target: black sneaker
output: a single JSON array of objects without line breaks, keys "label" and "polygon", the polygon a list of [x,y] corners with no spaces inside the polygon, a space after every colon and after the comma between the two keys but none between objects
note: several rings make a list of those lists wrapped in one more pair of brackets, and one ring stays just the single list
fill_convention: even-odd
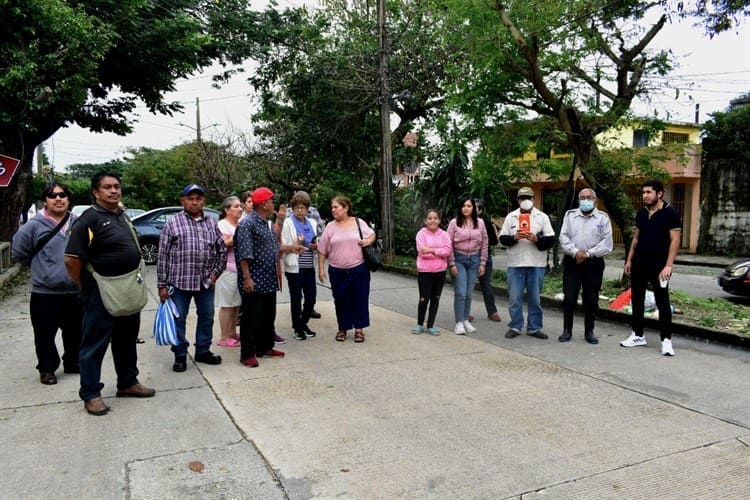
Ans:
[{"label": "black sneaker", "polygon": [[316,336],[316,332],[312,331],[307,326],[304,330],[305,335],[308,337],[314,337]]},{"label": "black sneaker", "polygon": [[307,336],[304,331],[299,330],[295,330],[294,333],[295,340],[302,341],[307,339]]},{"label": "black sneaker", "polygon": [[217,365],[221,364],[222,360],[221,356],[215,355],[209,351],[201,353],[194,356],[194,361],[204,363],[211,365]]},{"label": "black sneaker", "polygon": [[317,312],[318,311],[313,310],[310,315],[311,318],[315,319],[319,319],[322,317],[321,313]]}]

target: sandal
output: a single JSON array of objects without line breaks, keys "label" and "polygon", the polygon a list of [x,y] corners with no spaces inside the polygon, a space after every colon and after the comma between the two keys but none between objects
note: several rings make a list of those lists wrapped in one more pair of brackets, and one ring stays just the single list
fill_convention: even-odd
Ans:
[{"label": "sandal", "polygon": [[365,339],[364,334],[362,330],[355,330],[354,337],[354,342],[357,343],[361,343],[365,341]]},{"label": "sandal", "polygon": [[[336,335],[335,340],[341,342],[345,341],[345,340],[347,336],[347,332],[345,331],[339,331]],[[356,333],[355,336],[356,338]]]}]

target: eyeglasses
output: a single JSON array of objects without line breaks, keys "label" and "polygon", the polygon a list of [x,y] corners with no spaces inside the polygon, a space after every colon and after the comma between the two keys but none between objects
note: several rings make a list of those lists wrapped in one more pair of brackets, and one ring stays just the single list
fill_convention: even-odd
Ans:
[{"label": "eyeglasses", "polygon": [[54,193],[49,193],[45,196],[49,199],[52,199],[57,198],[64,199],[68,197],[67,193],[63,192],[52,192]]}]

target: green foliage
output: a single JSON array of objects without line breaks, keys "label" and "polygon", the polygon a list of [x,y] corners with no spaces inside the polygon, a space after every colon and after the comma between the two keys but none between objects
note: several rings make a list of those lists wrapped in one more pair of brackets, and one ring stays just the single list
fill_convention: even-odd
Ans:
[{"label": "green foliage", "polygon": [[437,151],[430,167],[425,170],[422,177],[414,185],[415,189],[421,196],[428,207],[435,208],[440,212],[443,225],[447,225],[448,221],[456,215],[458,205],[461,197],[470,194],[470,188],[468,170],[469,161],[466,148],[457,141],[444,143]]},{"label": "green foliage", "polygon": [[[734,159],[745,162],[750,161],[750,103],[729,108],[726,112],[718,112],[711,115],[711,119],[703,125],[702,129],[704,136],[703,147],[704,158],[708,160],[721,159]],[[745,98],[750,100],[750,94]]]},{"label": "green foliage", "polygon": [[[190,162],[194,153],[189,146],[182,145],[167,151],[160,151],[143,148],[129,151],[132,156],[128,161],[123,177],[123,203],[127,206],[149,208],[178,205],[183,187],[193,181],[191,173],[184,165]],[[213,200],[206,200],[209,204]]]},{"label": "green foliage", "polygon": [[376,207],[375,193],[370,185],[353,171],[337,170],[331,172],[326,183],[319,186],[317,190],[318,208],[323,218],[331,219],[330,204],[331,199],[338,195],[348,196],[352,203],[352,209],[356,216],[368,222],[376,222],[380,219]]}]

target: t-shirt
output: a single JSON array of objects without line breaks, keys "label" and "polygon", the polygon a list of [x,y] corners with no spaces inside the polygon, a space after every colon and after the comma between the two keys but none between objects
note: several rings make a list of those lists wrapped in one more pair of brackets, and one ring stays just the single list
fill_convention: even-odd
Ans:
[{"label": "t-shirt", "polygon": [[106,276],[115,276],[125,274],[139,267],[141,256],[139,246],[125,214],[119,209],[117,214],[95,204],[90,208],[83,212],[79,218],[75,220],[71,229],[70,239],[64,254],[76,257],[82,260],[84,265],[89,262],[97,273]]},{"label": "t-shirt", "polygon": [[665,201],[663,207],[649,217],[648,207],[644,207],[636,214],[636,227],[639,231],[638,240],[633,256],[633,262],[642,265],[647,265],[652,268],[661,270],[666,265],[671,241],[670,230],[681,230],[681,225],[679,213]]},{"label": "t-shirt", "polygon": [[[225,219],[221,219],[218,223],[219,230],[221,231],[222,235],[229,236],[234,236],[236,230],[236,226],[234,226],[228,221]],[[237,272],[237,268],[234,253],[234,247],[227,249],[226,271],[231,272]]]},{"label": "t-shirt", "polygon": [[362,232],[362,238],[360,238],[359,231],[355,225],[353,228],[342,228],[338,223],[334,222],[327,225],[319,242],[318,251],[327,257],[330,265],[336,268],[345,269],[350,269],[362,264],[364,260],[362,252],[362,248],[359,244],[359,240],[367,238],[375,232],[365,223],[361,219],[356,219]]}]

